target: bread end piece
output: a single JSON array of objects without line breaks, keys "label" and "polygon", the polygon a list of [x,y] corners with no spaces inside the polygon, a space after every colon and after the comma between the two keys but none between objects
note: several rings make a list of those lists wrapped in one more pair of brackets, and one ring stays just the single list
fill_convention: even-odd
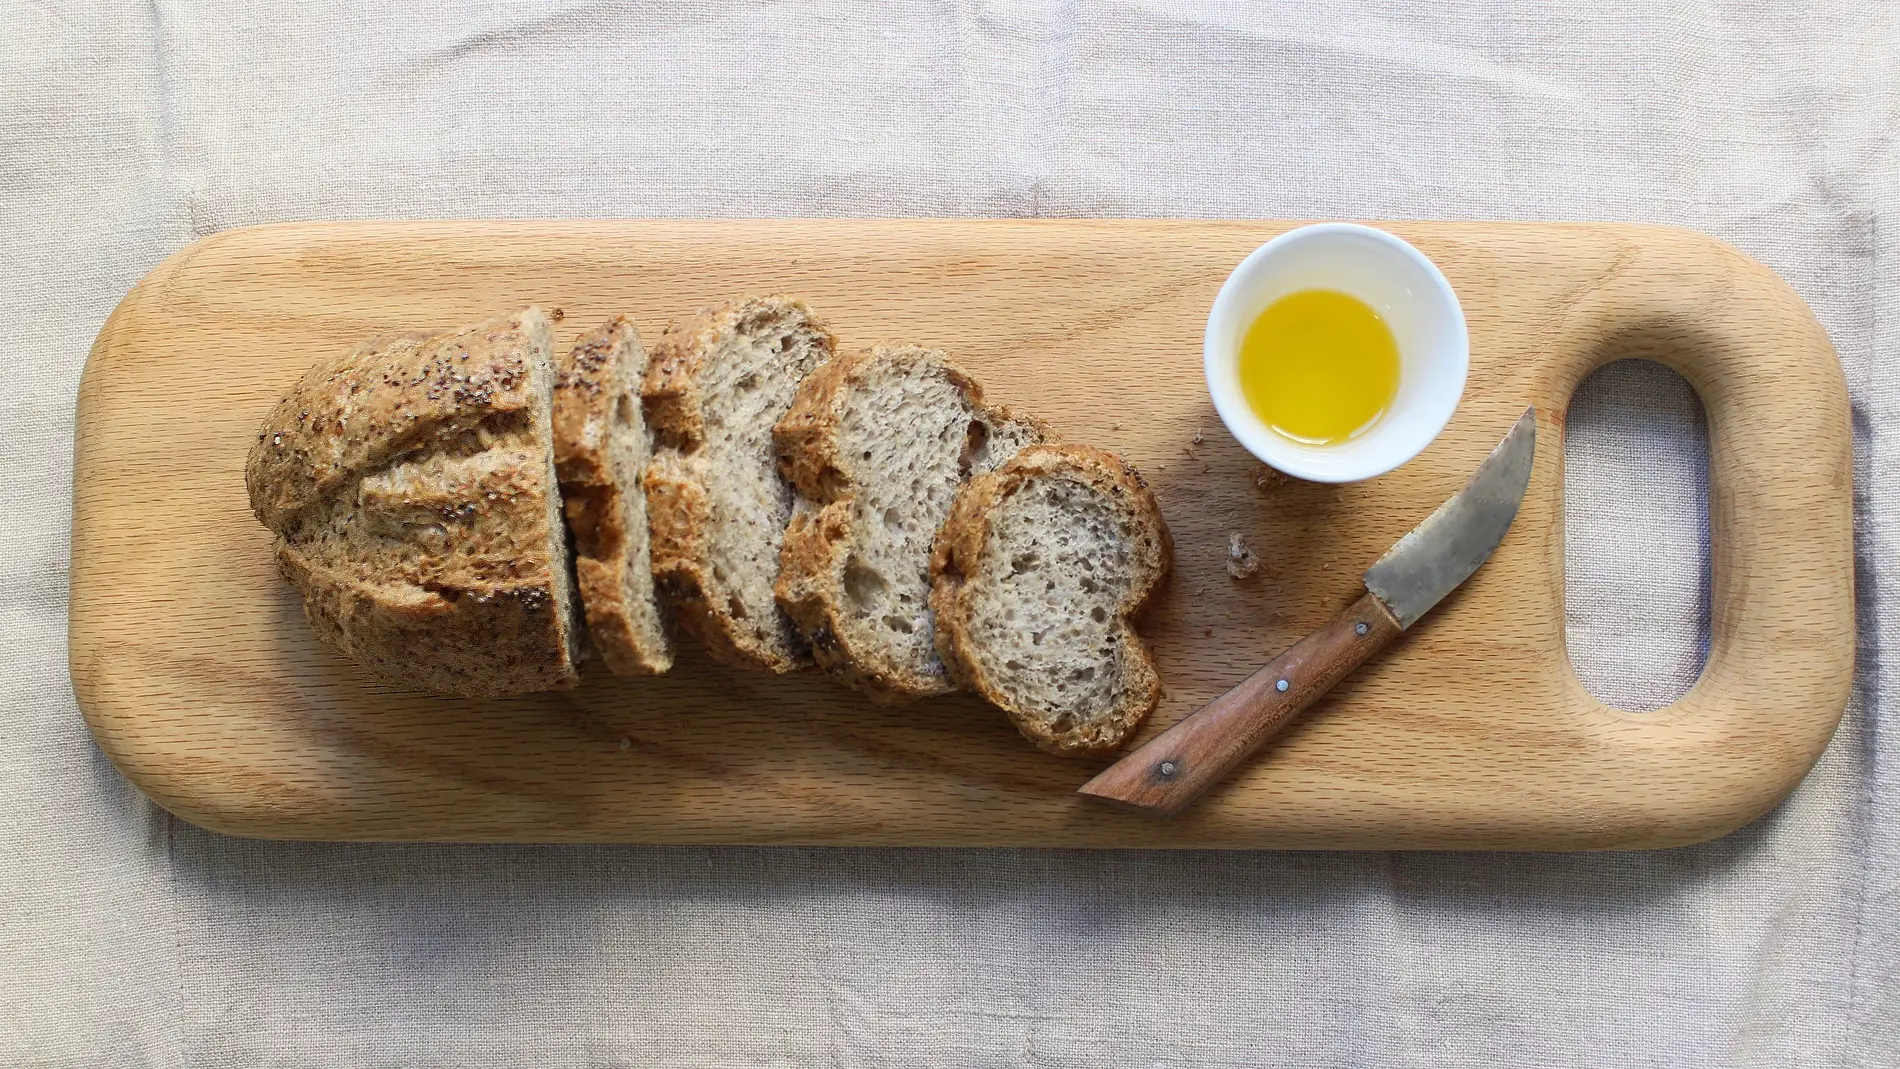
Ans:
[{"label": "bread end piece", "polygon": [[1117,456],[1085,445],[1032,445],[997,471],[971,479],[961,492],[933,546],[931,594],[939,653],[955,677],[1008,715],[1023,735],[1046,752],[1066,756],[1108,753],[1122,746],[1159,702],[1162,684],[1151,653],[1134,628],[1133,620],[1161,590],[1172,568],[1172,540],[1155,498],[1138,473]]},{"label": "bread end piece", "polygon": [[581,629],[570,579],[551,444],[551,325],[540,309],[531,308],[460,330],[383,336],[311,369],[266,419],[247,463],[247,484],[255,513],[273,533],[279,569],[301,593],[306,614],[322,643],[398,688],[470,697],[496,697],[570,687],[576,682]]}]

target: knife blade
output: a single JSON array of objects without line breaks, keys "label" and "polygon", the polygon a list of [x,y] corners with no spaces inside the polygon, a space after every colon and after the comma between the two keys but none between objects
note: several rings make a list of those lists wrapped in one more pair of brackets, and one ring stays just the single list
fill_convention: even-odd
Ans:
[{"label": "knife blade", "polygon": [[1107,768],[1078,790],[1081,794],[1125,808],[1166,816],[1178,813],[1291,722],[1297,715],[1433,608],[1486,561],[1511,527],[1530,481],[1535,451],[1535,409],[1527,409],[1460,490],[1390,548],[1364,575],[1365,594],[1331,622],[1306,637],[1243,682]]}]

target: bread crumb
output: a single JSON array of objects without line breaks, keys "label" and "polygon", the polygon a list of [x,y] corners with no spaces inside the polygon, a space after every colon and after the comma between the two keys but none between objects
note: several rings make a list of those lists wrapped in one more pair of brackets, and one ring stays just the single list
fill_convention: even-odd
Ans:
[{"label": "bread crumb", "polygon": [[1243,581],[1253,576],[1258,570],[1260,566],[1257,555],[1249,548],[1243,535],[1239,531],[1230,533],[1226,566],[1228,572],[1236,581]]},{"label": "bread crumb", "polygon": [[618,741],[618,748],[623,751],[629,750],[632,744],[630,738],[626,737],[621,737]]},{"label": "bread crumb", "polygon": [[1118,421],[1110,424],[1110,430],[1117,431],[1121,430],[1121,425]]},{"label": "bread crumb", "polygon": [[1197,426],[1192,436],[1192,443],[1196,445],[1202,444],[1205,440],[1204,434],[1202,428]]},{"label": "bread crumb", "polygon": [[556,307],[551,310],[550,316],[551,320],[555,322],[563,321],[565,316],[564,310],[560,307]]},{"label": "bread crumb", "polygon": [[1264,463],[1257,463],[1253,475],[1253,480],[1256,490],[1263,492],[1268,492],[1276,489],[1288,482],[1290,477],[1284,473],[1279,471]]}]

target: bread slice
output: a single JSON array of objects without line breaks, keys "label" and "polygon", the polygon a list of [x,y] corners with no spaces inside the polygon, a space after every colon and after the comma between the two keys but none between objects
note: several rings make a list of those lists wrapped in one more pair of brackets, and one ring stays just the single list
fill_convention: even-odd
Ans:
[{"label": "bread slice", "polygon": [[1045,435],[1041,425],[984,403],[980,385],[937,350],[904,345],[842,355],[807,377],[775,434],[783,465],[799,496],[785,537],[776,589],[779,604],[810,643],[817,664],[880,702],[895,703],[955,690],[935,649],[934,616],[929,607],[931,542],[967,477],[993,469]]},{"label": "bread slice", "polygon": [[553,418],[556,467],[567,521],[573,538],[576,581],[592,644],[611,671],[619,675],[664,674],[673,664],[672,645],[654,586],[643,479],[653,449],[639,398],[648,358],[635,325],[626,316],[617,316],[580,337],[556,366]]},{"label": "bread slice", "polygon": [[274,536],[279,568],[302,594],[306,614],[324,644],[395,686],[461,696],[500,696],[572,686],[581,632],[570,582],[553,459],[549,322],[539,309],[531,308],[460,331],[382,336],[310,370],[267,417],[247,460],[246,481],[254,512]]},{"label": "bread slice", "polygon": [[1154,497],[1135,470],[1110,453],[1083,446],[1031,445],[996,472],[974,478],[963,488],[936,540],[932,564],[937,646],[952,675],[1007,713],[1026,737],[1046,751],[1062,755],[1106,752],[1121,746],[1157,703],[1162,687],[1151,655],[1132,626],[1132,619],[1159,589],[1171,569],[1172,541]]},{"label": "bread slice", "polygon": [[802,301],[774,295],[718,306],[670,328],[655,342],[643,389],[647,418],[656,433],[656,449],[645,480],[654,575],[678,623],[701,640],[716,660],[786,672],[810,665],[808,648],[775,603],[773,590],[784,532],[792,512],[793,490],[778,471],[772,429],[790,407],[800,380],[831,357],[834,339]]}]

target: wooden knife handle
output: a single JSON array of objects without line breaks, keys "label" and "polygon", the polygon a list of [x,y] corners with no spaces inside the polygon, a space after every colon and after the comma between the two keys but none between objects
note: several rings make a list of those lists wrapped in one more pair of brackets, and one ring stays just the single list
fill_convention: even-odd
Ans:
[{"label": "wooden knife handle", "polygon": [[1166,816],[1179,812],[1226,775],[1344,677],[1402,633],[1399,625],[1369,591],[1335,619],[1306,637],[1238,685],[1100,773],[1079,792],[1126,808]]}]

